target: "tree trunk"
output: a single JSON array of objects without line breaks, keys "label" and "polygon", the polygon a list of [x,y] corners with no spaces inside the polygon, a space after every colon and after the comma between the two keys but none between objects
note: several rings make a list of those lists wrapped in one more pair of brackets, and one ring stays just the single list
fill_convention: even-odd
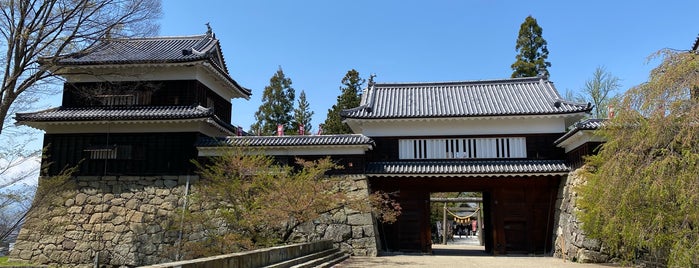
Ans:
[{"label": "tree trunk", "polygon": [[[4,129],[5,124],[7,120],[8,112],[11,106],[14,102],[16,98],[16,97],[13,91],[6,91],[3,97],[0,107],[0,118],[3,120],[0,120],[0,135]],[[11,88],[15,88],[13,84]]]}]

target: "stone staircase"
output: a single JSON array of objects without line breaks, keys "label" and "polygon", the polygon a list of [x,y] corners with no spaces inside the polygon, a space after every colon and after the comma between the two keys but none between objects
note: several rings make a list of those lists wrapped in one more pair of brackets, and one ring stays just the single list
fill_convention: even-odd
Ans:
[{"label": "stone staircase", "polygon": [[317,267],[321,268],[330,267],[343,261],[349,258],[351,256],[347,253],[337,248],[332,248],[302,256],[289,260],[281,262],[266,266],[263,267],[268,268],[304,268]]}]

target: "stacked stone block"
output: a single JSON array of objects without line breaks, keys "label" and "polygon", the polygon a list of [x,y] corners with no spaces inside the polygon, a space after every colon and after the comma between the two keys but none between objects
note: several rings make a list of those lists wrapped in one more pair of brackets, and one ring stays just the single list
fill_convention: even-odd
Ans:
[{"label": "stacked stone block", "polygon": [[[105,176],[101,177],[83,176],[74,178],[74,189],[54,193],[59,201],[35,209],[21,230],[14,248],[10,254],[11,258],[29,261],[35,264],[61,265],[67,267],[93,267],[97,257],[102,264],[115,267],[145,265],[176,260],[176,245],[180,235],[172,225],[179,223],[173,220],[185,205],[187,180],[194,186],[199,178],[195,176]],[[296,233],[295,241],[315,241],[323,239],[332,239],[336,245],[356,255],[377,256],[376,233],[371,213],[362,213],[346,208],[341,208],[302,228],[306,231]],[[346,188],[350,193],[366,199],[368,192],[366,179],[351,180]],[[197,234],[188,234],[186,238],[195,239]]]},{"label": "stacked stone block", "polygon": [[82,265],[88,267],[98,258],[100,262],[116,266],[125,265],[129,266],[160,262],[170,260],[167,253],[169,248],[177,239],[177,233],[169,230],[170,216],[183,205],[187,176],[132,177],[128,176],[105,176],[103,177],[76,177],[75,190],[58,193],[63,196],[63,206],[49,206],[45,204],[35,209],[20,233],[10,257],[29,261],[40,264],[76,266]]},{"label": "stacked stone block", "polygon": [[[378,233],[374,218],[370,212],[362,212],[349,208],[342,208],[335,211],[324,214],[317,220],[301,225],[294,234],[293,239],[296,242],[309,242],[321,240],[332,240],[336,246],[356,256],[378,256]],[[369,194],[367,179],[363,176],[356,177],[358,178],[346,180],[347,184],[343,186],[343,191],[346,191],[349,195],[362,200],[366,200]]]},{"label": "stacked stone block", "polygon": [[598,240],[587,237],[585,233],[582,229],[582,223],[578,220],[577,215],[579,209],[577,205],[578,194],[576,190],[585,181],[580,175],[583,168],[571,172],[566,179],[562,180],[559,189],[559,195],[557,201],[556,222],[557,224],[555,242],[554,241],[555,249],[554,256],[566,260],[584,263],[602,263],[610,261],[609,255],[605,253],[601,244]]}]

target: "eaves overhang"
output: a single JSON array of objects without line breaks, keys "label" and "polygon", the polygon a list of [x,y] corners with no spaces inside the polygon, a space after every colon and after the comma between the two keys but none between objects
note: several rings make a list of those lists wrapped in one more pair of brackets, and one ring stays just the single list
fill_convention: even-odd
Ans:
[{"label": "eaves overhang", "polygon": [[554,145],[560,148],[564,148],[566,153],[571,151],[588,142],[605,142],[604,138],[597,134],[597,130],[603,126],[607,119],[589,119],[575,123],[569,131],[555,141],[554,140]]},{"label": "eaves overhang", "polygon": [[202,60],[190,61],[165,62],[159,61],[149,61],[129,63],[114,63],[92,64],[68,65],[60,65],[52,66],[50,71],[56,75],[69,77],[74,74],[83,74],[87,70],[131,69],[150,69],[170,67],[182,67],[201,66],[205,72],[217,78],[229,87],[235,89],[234,97],[240,97],[248,100],[252,94],[251,90],[243,87],[216,65],[212,63],[209,59],[200,59]]},{"label": "eaves overhang", "polygon": [[[188,119],[170,119],[148,120],[101,120],[79,121],[43,121],[39,122],[31,121],[22,121],[16,122],[16,125],[22,125],[26,126],[49,133],[73,133],[69,129],[77,130],[76,127],[83,127],[88,129],[92,126],[97,127],[102,126],[125,127],[132,127],[133,131],[138,132],[140,127],[151,126],[157,130],[149,132],[179,132],[184,130],[178,130],[177,125],[192,123],[199,123],[214,129],[218,132],[217,136],[235,135],[235,131],[233,127],[215,118],[192,118]],[[63,129],[60,131],[53,131],[57,129]],[[167,125],[168,128],[161,127]]]},{"label": "eaves overhang", "polygon": [[424,121],[446,121],[469,120],[479,120],[502,119],[517,119],[540,118],[572,118],[576,117],[583,118],[587,113],[587,111],[580,111],[578,112],[561,113],[551,114],[546,113],[536,114],[512,114],[500,115],[496,114],[490,115],[468,116],[449,116],[427,117],[389,117],[365,118],[356,117],[358,118],[349,117],[343,118],[343,122],[398,122],[403,121],[407,122]]},{"label": "eaves overhang", "polygon": [[457,177],[462,178],[480,178],[489,177],[493,178],[502,177],[527,177],[556,176],[566,176],[570,173],[566,171],[567,172],[545,173],[489,173],[473,174],[469,173],[457,174],[459,173],[451,174],[387,174],[379,174],[367,173],[366,176],[368,177],[383,178],[449,178]]},{"label": "eaves overhang", "polygon": [[566,164],[564,160],[524,160],[494,160],[438,161],[423,161],[373,162],[368,164],[366,173],[368,177],[394,177],[413,178],[436,177],[518,177],[551,176],[566,176],[570,171],[570,167]]},{"label": "eaves overhang", "polygon": [[364,135],[354,134],[344,134],[342,135],[300,135],[278,136],[235,136],[216,138],[205,138],[198,141],[197,146],[200,156],[214,156],[219,155],[225,150],[232,148],[240,148],[249,153],[263,153],[269,155],[360,155],[374,148],[374,141]]}]

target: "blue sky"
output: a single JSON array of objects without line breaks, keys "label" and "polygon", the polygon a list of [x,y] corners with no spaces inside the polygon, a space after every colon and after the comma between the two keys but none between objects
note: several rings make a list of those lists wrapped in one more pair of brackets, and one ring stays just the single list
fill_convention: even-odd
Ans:
[{"label": "blue sky", "polygon": [[520,25],[529,14],[535,17],[543,30],[543,36],[548,42],[551,79],[562,94],[567,90],[580,90],[597,66],[606,66],[607,70],[622,80],[622,90],[646,81],[649,72],[658,62],[646,62],[649,55],[662,48],[689,49],[699,33],[698,13],[699,1],[389,1],[233,1],[227,0],[214,1],[164,0],[160,35],[188,35],[204,33],[208,21],[219,39],[232,77],[242,85],[253,90],[253,95],[249,101],[238,99],[233,101],[233,123],[248,129],[261,102],[262,91],[280,65],[298,93],[304,89],[313,111],[313,130],[324,121],[328,110],[336,101],[341,79],[348,70],[354,68],[365,78],[375,72],[377,82],[404,82],[474,80],[508,78],[512,71],[510,66],[515,60],[515,42]]},{"label": "blue sky", "polygon": [[[551,79],[562,94],[567,90],[579,91],[597,66],[606,66],[607,70],[622,80],[622,91],[647,80],[648,73],[658,62],[647,62],[647,57],[661,48],[689,49],[699,33],[699,1],[487,1],[474,0],[452,1],[371,1],[365,0],[343,1],[296,1],[164,0],[160,35],[170,36],[203,34],[206,30],[205,23],[210,22],[221,43],[231,76],[244,86],[254,91],[250,100],[237,99],[233,101],[233,123],[248,129],[261,102],[262,91],[280,65],[298,92],[305,90],[314,114],[313,131],[324,121],[328,109],[336,102],[341,80],[348,70],[354,68],[365,78],[375,72],[377,82],[405,82],[475,80],[508,78],[512,71],[510,66],[515,60],[515,41],[520,25],[529,14],[536,18],[548,43]],[[50,106],[60,105],[60,94],[47,99]]]},{"label": "blue sky", "polygon": [[[529,14],[536,18],[548,43],[551,79],[563,96],[566,90],[580,91],[597,66],[605,66],[608,71],[621,79],[620,93],[647,80],[648,73],[658,62],[648,62],[648,56],[662,48],[687,50],[699,35],[699,23],[696,19],[699,1],[571,1],[495,1],[475,0],[453,1],[370,1],[366,0],[344,1],[299,1],[163,0],[160,35],[170,36],[203,34],[206,30],[205,23],[209,22],[221,43],[231,76],[243,86],[253,90],[251,100],[233,99],[233,124],[249,128],[260,105],[263,90],[280,65],[298,93],[304,89],[314,114],[312,123],[314,132],[325,119],[328,109],[336,102],[341,80],[349,69],[357,69],[365,79],[374,72],[377,82],[425,82],[494,79],[508,78],[512,71],[510,66],[515,60],[515,41],[521,24]],[[60,105],[60,94],[49,98],[48,106]]]}]

